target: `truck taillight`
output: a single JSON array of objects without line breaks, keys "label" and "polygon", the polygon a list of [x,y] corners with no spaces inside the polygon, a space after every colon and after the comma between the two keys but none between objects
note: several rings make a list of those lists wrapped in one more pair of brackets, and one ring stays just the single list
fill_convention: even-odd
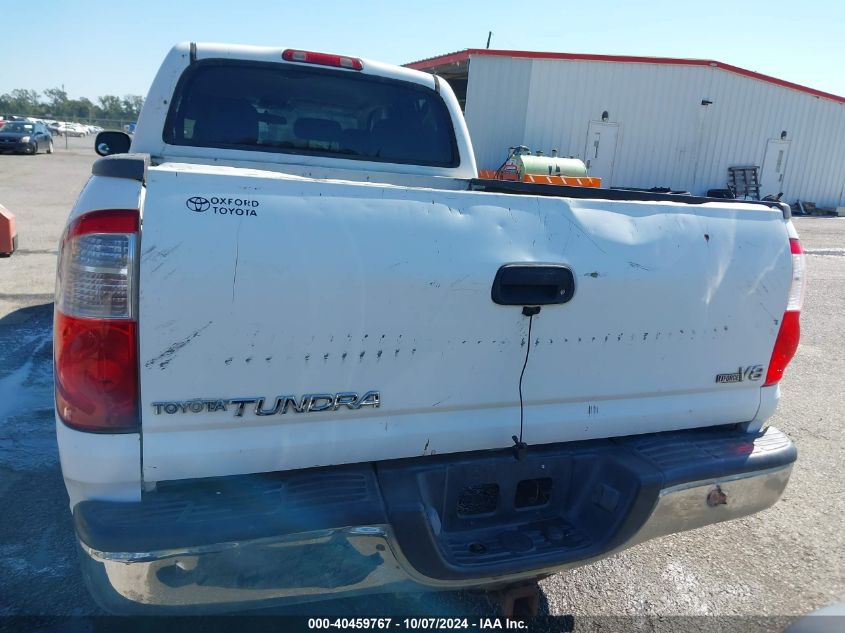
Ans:
[{"label": "truck taillight", "polygon": [[769,365],[766,380],[764,386],[774,385],[781,380],[784,370],[793,357],[798,348],[800,336],[800,313],[803,303],[805,287],[805,259],[799,239],[790,239],[790,247],[792,255],[792,278],[786,310],[783,316]]},{"label": "truck taillight", "polygon": [[62,238],[57,275],[54,333],[55,395],[58,414],[66,425],[79,430],[108,433],[137,431],[139,426],[138,405],[138,367],[135,287],[139,224],[139,212],[135,210],[105,210],[91,212],[81,216],[70,225]]}]

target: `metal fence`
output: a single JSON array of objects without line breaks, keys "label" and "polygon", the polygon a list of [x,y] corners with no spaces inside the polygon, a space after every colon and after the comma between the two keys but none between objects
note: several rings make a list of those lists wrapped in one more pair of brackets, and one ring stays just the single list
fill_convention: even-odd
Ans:
[{"label": "metal fence", "polygon": [[101,127],[107,130],[117,130],[124,131],[126,126],[138,119],[121,119],[101,118],[95,117],[91,118],[71,117],[55,117],[51,115],[33,115],[9,113],[3,115],[8,119],[12,119],[12,117],[19,117],[24,118],[29,117],[49,121],[55,120],[63,122],[79,123],[86,125],[93,125]]},{"label": "metal fence", "polygon": [[138,119],[117,119],[95,118],[73,118],[68,120],[68,122],[80,123],[87,125],[95,125],[103,128],[107,130],[124,130],[125,126],[136,121]]}]

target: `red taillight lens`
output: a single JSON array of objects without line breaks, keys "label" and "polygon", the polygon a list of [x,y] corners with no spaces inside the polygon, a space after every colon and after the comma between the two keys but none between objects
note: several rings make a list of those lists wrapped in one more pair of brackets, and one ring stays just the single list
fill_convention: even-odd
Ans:
[{"label": "red taillight lens", "polygon": [[83,215],[76,219],[68,228],[66,240],[82,235],[98,233],[112,234],[117,233],[137,233],[139,228],[139,212],[134,210],[104,210],[91,212]]},{"label": "red taillight lens", "polygon": [[54,333],[55,393],[57,411],[64,424],[80,430],[109,433],[137,431],[139,427],[138,396],[137,324],[135,320],[135,286],[139,214],[137,210],[109,210],[86,213],[71,224],[62,239],[57,276]]},{"label": "red taillight lens", "polygon": [[774,385],[781,380],[785,369],[796,353],[800,338],[800,313],[803,303],[805,284],[805,261],[802,247],[798,239],[790,239],[790,249],[792,256],[792,278],[787,307],[782,319],[770,361],[764,386]]},{"label": "red taillight lens", "polygon": [[796,353],[799,344],[800,334],[800,326],[799,322],[800,312],[794,311],[789,311],[784,313],[770,362],[764,386],[772,385],[781,380],[786,367]]},{"label": "red taillight lens", "polygon": [[58,414],[65,424],[79,430],[102,432],[127,432],[138,430],[138,386],[137,323],[126,320],[103,320],[71,317],[56,311],[54,324],[55,378],[55,395]]},{"label": "red taillight lens", "polygon": [[288,49],[282,53],[282,58],[286,61],[314,64],[348,69],[360,71],[363,70],[363,63],[361,59],[337,55],[300,50]]}]

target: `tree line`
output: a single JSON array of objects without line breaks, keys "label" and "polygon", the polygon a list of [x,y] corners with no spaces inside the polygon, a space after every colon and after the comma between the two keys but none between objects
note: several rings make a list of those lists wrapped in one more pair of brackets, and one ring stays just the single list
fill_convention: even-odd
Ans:
[{"label": "tree line", "polygon": [[15,89],[5,94],[0,95],[0,114],[8,116],[13,115],[20,115],[59,120],[77,120],[84,119],[88,121],[107,120],[133,121],[137,119],[144,99],[139,95],[127,95],[120,97],[113,95],[105,95],[97,98],[96,103],[84,97],[77,99],[69,99],[66,91],[61,88],[49,88],[40,93],[34,90],[22,89]]}]

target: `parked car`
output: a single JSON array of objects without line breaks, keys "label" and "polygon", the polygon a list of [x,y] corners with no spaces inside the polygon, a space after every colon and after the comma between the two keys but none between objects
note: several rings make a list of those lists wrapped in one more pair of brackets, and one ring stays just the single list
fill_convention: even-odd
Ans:
[{"label": "parked car", "polygon": [[83,137],[89,134],[88,128],[80,124],[71,122],[59,122],[55,128],[57,134],[72,137]]},{"label": "parked car", "polygon": [[43,123],[32,123],[20,121],[9,121],[0,130],[0,152],[18,152],[30,154],[35,154],[42,150],[49,154],[53,154],[53,142],[52,135]]},{"label": "parked car", "polygon": [[[54,320],[56,431],[87,586],[101,605],[116,613],[222,610],[402,589],[504,588],[600,559],[646,539],[746,516],[775,504],[788,482],[797,451],[787,435],[766,424],[781,397],[778,384],[798,345],[805,264],[788,205],[776,202],[706,201],[689,195],[478,180],[472,145],[458,100],[447,82],[430,74],[351,57],[275,48],[183,43],[172,50],[158,72],[132,141],[122,132],[102,132],[94,143],[101,158],[70,214],[60,248]],[[743,543],[719,542],[717,555],[727,558]]]}]

